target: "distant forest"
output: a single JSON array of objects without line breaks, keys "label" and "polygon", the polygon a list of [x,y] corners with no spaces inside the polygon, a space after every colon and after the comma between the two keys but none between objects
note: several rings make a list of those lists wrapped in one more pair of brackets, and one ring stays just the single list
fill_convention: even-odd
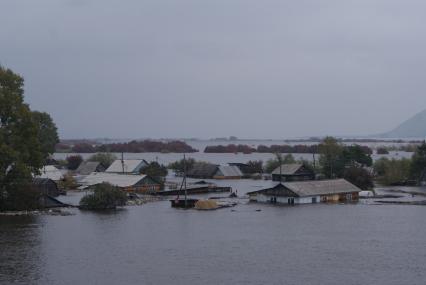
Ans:
[{"label": "distant forest", "polygon": [[[207,146],[204,151],[206,153],[243,153],[248,154],[256,152],[259,153],[319,153],[319,144],[309,145],[272,145],[270,146],[260,145],[256,147],[252,147],[247,145],[238,144],[240,145],[231,144],[227,145]],[[360,146],[368,155],[373,153],[372,149],[366,146]]]},{"label": "distant forest", "polygon": [[96,144],[88,142],[78,142],[73,144],[65,143],[58,143],[56,146],[56,152],[90,153],[103,152],[116,152],[139,153],[150,152],[173,153],[189,153],[198,152],[198,150],[193,148],[184,142],[180,141],[174,141],[166,142],[147,140],[141,141],[132,141],[124,143]]}]

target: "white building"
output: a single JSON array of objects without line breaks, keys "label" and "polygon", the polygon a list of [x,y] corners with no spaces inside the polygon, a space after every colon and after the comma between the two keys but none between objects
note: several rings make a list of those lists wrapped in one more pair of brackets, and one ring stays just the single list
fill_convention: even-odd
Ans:
[{"label": "white building", "polygon": [[324,202],[355,201],[359,200],[359,192],[362,190],[344,179],[336,179],[334,180],[327,180],[305,181],[278,183],[275,187],[247,193],[252,201],[270,203],[291,204],[289,205],[298,204],[306,204]]}]

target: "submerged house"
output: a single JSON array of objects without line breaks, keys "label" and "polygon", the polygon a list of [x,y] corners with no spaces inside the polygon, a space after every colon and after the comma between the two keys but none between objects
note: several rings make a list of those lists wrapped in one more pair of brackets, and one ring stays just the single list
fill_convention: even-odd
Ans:
[{"label": "submerged house", "polygon": [[147,175],[134,175],[111,173],[98,173],[94,172],[81,180],[80,182],[84,188],[89,188],[92,186],[103,183],[108,183],[112,185],[120,188],[125,191],[129,192],[144,193],[153,193],[161,190],[161,185],[151,177]]},{"label": "submerged house", "polygon": [[305,165],[297,163],[292,163],[294,164],[283,164],[279,167],[276,168],[272,173],[272,180],[275,181],[280,181],[284,182],[289,181],[297,181],[314,180],[315,178],[315,174],[312,170],[312,169],[306,167]]},{"label": "submerged house", "polygon": [[80,164],[80,166],[76,169],[76,173],[79,175],[88,175],[94,172],[105,172],[106,168],[102,163],[94,161],[85,161]]},{"label": "submerged house", "polygon": [[216,173],[218,169],[218,165],[207,163],[202,163],[196,162],[191,169],[187,171],[187,177],[201,179],[212,179],[213,177]]},{"label": "submerged house", "polygon": [[61,192],[58,187],[56,182],[51,179],[47,178],[33,178],[32,183],[33,188],[39,191],[41,194],[46,195],[53,197],[58,197],[61,193]]},{"label": "submerged house", "polygon": [[333,180],[326,180],[306,181],[290,182],[278,183],[275,187],[246,193],[250,196],[250,201],[276,203],[293,205],[294,204],[304,204],[324,202],[335,202],[358,201],[360,189],[344,179],[337,179]]},{"label": "submerged house", "polygon": [[63,178],[63,174],[59,169],[52,165],[47,165],[40,169],[40,175],[36,176],[38,178],[45,178],[50,179],[54,181],[58,181],[62,179]]},{"label": "submerged house", "polygon": [[228,165],[220,165],[222,166],[217,166],[217,169],[214,175],[213,176],[214,179],[241,179],[243,175],[243,174],[240,169],[236,166]]},{"label": "submerged house", "polygon": [[128,159],[124,160],[116,160],[104,171],[107,173],[128,174],[140,174],[141,170],[148,166],[148,162],[142,159]]}]

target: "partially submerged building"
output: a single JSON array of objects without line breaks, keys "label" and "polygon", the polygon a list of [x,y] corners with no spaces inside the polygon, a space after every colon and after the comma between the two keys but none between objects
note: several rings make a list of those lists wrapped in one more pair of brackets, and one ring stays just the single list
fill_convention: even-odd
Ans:
[{"label": "partially submerged building", "polygon": [[214,179],[241,179],[243,175],[243,174],[240,169],[236,166],[228,165],[222,165],[218,166],[216,171],[214,175],[213,176]]},{"label": "partially submerged building", "polygon": [[61,192],[58,187],[56,182],[51,179],[47,178],[33,178],[32,185],[34,189],[38,190],[41,194],[46,195],[53,197],[58,197],[61,193]]},{"label": "partially submerged building", "polygon": [[153,193],[161,190],[161,186],[159,182],[155,181],[154,179],[147,175],[134,175],[111,173],[97,173],[95,172],[83,178],[80,182],[84,188],[89,188],[96,185],[103,183],[108,183],[112,185],[120,188],[125,191],[129,192],[144,193]]},{"label": "partially submerged building", "polygon": [[293,205],[294,204],[306,204],[324,202],[335,202],[358,201],[360,189],[344,179],[336,179],[334,180],[321,180],[309,181],[287,182],[277,184],[275,187],[260,190],[247,193],[252,201],[270,203],[276,203]]},{"label": "partially submerged building", "polygon": [[272,173],[272,180],[275,181],[287,182],[294,181],[302,181],[311,180],[315,179],[315,174],[312,169],[309,168],[302,164],[296,163],[292,163],[294,164],[283,164],[279,167],[276,168]]},{"label": "partially submerged building", "polygon": [[52,165],[47,165],[40,169],[40,175],[36,176],[38,178],[45,178],[57,181],[61,180],[63,178],[63,174],[59,169]]},{"label": "partially submerged building", "polygon": [[201,179],[212,179],[213,177],[216,173],[218,169],[218,165],[208,163],[200,162],[196,162],[191,169],[187,171],[187,177]]},{"label": "partially submerged building", "polygon": [[76,170],[76,174],[81,175],[88,175],[94,172],[105,172],[106,168],[101,162],[93,161],[85,161],[80,164],[80,165]]},{"label": "partially submerged building", "polygon": [[148,162],[142,159],[128,159],[124,160],[116,160],[104,171],[107,173],[128,174],[140,174],[143,169],[148,166]]}]

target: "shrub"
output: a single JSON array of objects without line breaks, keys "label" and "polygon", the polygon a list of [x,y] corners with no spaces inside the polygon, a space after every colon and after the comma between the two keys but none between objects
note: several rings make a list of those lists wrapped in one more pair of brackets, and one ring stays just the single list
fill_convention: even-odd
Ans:
[{"label": "shrub", "polygon": [[371,175],[366,169],[357,167],[350,167],[350,168],[345,169],[343,178],[350,182],[356,186],[363,190],[367,190],[373,188],[374,186],[373,179]]},{"label": "shrub", "polygon": [[124,206],[127,200],[127,196],[125,192],[116,187],[115,187],[110,184],[106,183],[102,183],[95,186],[92,194],[89,194],[83,197],[80,201],[80,208],[90,210],[101,210],[114,209],[118,206]]}]

